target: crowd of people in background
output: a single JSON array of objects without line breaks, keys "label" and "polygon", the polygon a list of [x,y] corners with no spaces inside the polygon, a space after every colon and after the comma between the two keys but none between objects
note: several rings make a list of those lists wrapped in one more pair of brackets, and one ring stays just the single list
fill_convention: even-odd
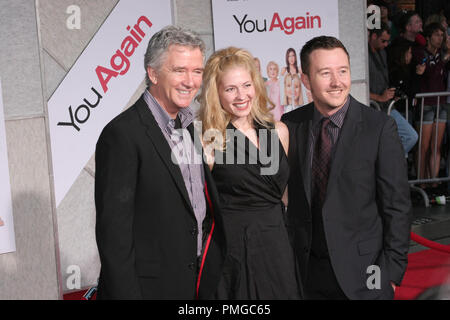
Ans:
[{"label": "crowd of people in background", "polygon": [[[418,12],[397,10],[393,6],[393,1],[375,0],[367,4],[379,6],[381,19],[380,28],[368,29],[370,98],[372,106],[389,113],[397,123],[398,131],[407,157],[415,177],[419,179],[431,179],[439,177],[441,166],[441,160],[445,159],[448,163],[448,158],[443,151],[450,143],[450,109],[450,97],[443,96],[439,97],[435,96],[424,98],[423,105],[421,99],[414,99],[417,93],[434,93],[450,91],[450,29],[448,24],[450,20],[450,8],[430,15],[423,20]],[[420,184],[424,188],[438,187],[437,182],[428,184]]]}]

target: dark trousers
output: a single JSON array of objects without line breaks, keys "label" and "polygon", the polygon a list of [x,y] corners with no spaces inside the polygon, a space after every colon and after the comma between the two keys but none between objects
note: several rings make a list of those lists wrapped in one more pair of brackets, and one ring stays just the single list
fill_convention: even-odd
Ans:
[{"label": "dark trousers", "polygon": [[335,276],[329,257],[316,257],[314,254],[310,254],[306,283],[304,292],[306,300],[348,300],[348,299],[342,290]]},{"label": "dark trousers", "polygon": [[304,292],[306,300],[348,300],[348,299],[341,289],[336,277],[330,261],[322,217],[322,206],[320,201],[313,201],[312,210],[312,232],[311,253],[309,257],[307,275]]}]

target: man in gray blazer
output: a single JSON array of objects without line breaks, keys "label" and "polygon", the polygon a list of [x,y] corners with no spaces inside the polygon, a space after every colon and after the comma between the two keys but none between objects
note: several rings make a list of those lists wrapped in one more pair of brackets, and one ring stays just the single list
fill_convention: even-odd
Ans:
[{"label": "man in gray blazer", "polygon": [[400,284],[406,268],[410,229],[410,198],[406,162],[394,120],[386,115],[359,103],[349,95],[351,84],[349,55],[342,43],[336,38],[323,36],[308,41],[301,51],[302,83],[311,91],[313,102],[284,115],[282,119],[290,130],[289,159],[291,170],[288,185],[289,200],[287,215],[287,223],[298,262],[306,299],[392,299],[396,285]]}]

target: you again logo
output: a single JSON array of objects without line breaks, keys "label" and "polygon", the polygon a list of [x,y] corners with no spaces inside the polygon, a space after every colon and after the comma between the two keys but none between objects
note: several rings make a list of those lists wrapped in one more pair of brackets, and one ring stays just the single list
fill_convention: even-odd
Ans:
[{"label": "you again logo", "polygon": [[267,29],[267,20],[265,19],[262,20],[258,19],[253,20],[249,18],[247,13],[241,19],[235,15],[232,16],[238,25],[240,33],[267,32],[271,32],[278,29],[288,35],[293,34],[296,30],[322,28],[322,20],[320,16],[311,16],[309,12],[306,12],[306,16],[288,17],[280,17],[279,13],[275,12],[272,17],[269,29]]},{"label": "you again logo", "polygon": [[[206,163],[227,164],[261,164],[260,171],[261,175],[274,175],[279,171],[280,147],[278,135],[275,129],[270,130],[260,129],[258,134],[259,140],[259,145],[257,149],[240,131],[232,129],[226,129],[226,141],[235,143],[228,143],[226,148],[222,153],[223,137],[220,131],[212,128],[205,131],[202,142],[199,134],[195,134],[193,143],[188,130],[184,129],[176,129],[171,138],[175,145],[172,149],[171,156],[173,164],[202,164],[201,150],[203,145],[203,159]],[[200,121],[195,121],[194,126],[197,132],[201,132],[202,125]],[[246,152],[246,144],[248,148]]]},{"label": "you again logo", "polygon": [[91,110],[97,107],[101,102],[103,95],[99,92],[102,91],[105,95],[108,91],[108,83],[114,78],[125,75],[129,70],[131,64],[130,59],[133,55],[146,34],[143,30],[151,28],[152,24],[150,20],[145,16],[141,16],[132,29],[131,26],[126,26],[129,33],[123,40],[120,46],[109,60],[110,66],[106,67],[99,65],[96,67],[95,72],[101,86],[102,90],[91,87],[91,91],[94,93],[94,97],[91,101],[86,98],[82,99],[83,103],[79,105],[76,109],[73,109],[71,105],[68,107],[69,121],[62,121],[57,123],[58,126],[66,126],[74,128],[77,132],[81,130],[81,125],[85,123],[89,120],[91,114]]}]

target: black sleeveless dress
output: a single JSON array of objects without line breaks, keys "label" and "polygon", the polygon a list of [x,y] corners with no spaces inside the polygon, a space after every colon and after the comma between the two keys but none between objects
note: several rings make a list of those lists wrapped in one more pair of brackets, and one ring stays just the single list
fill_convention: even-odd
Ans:
[{"label": "black sleeveless dress", "polygon": [[[260,151],[265,157],[260,155],[254,144],[241,132],[230,123],[227,129],[233,129],[235,137],[227,142],[227,148],[224,153],[216,151],[216,160],[212,172],[219,193],[221,208],[227,240],[228,252],[221,280],[217,291],[216,298],[221,299],[300,299],[298,282],[296,278],[294,254],[290,245],[283,217],[284,209],[281,199],[287,184],[289,173],[288,161],[286,155],[277,135],[270,135],[270,131],[255,125],[261,146]],[[262,175],[260,170],[272,167],[274,174]],[[268,143],[263,143],[261,137],[267,132]],[[232,156],[227,160],[225,154],[231,151]],[[233,163],[229,163],[230,158],[234,159]],[[245,146],[238,142],[245,141]]]}]

